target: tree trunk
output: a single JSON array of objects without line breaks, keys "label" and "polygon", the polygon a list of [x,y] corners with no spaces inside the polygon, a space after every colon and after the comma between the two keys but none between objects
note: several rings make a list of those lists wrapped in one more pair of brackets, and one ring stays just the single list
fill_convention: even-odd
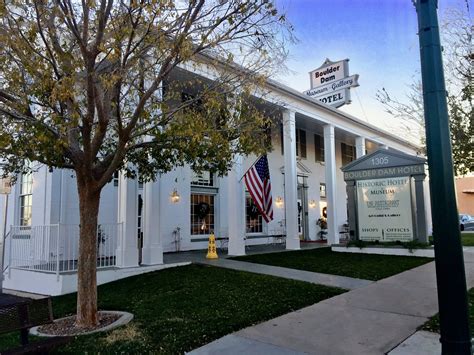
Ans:
[{"label": "tree trunk", "polygon": [[98,325],[97,302],[97,277],[96,273],[97,259],[97,230],[100,195],[101,189],[94,188],[92,180],[82,179],[78,176],[78,187],[80,210],[80,231],[79,246],[78,269],[77,317],[76,322],[76,326],[81,327],[88,327]]}]

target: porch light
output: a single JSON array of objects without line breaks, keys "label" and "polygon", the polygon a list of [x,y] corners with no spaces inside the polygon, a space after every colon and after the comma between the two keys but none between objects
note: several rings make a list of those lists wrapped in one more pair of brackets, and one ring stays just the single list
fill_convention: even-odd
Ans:
[{"label": "porch light", "polygon": [[316,201],[313,199],[309,201],[309,207],[311,208],[315,208],[316,206]]},{"label": "porch light", "polygon": [[179,202],[180,198],[180,196],[176,189],[176,187],[171,194],[171,200],[174,204],[175,203]]},{"label": "porch light", "polygon": [[275,203],[276,207],[281,208],[283,205],[283,198],[279,196],[278,196],[275,201]]}]

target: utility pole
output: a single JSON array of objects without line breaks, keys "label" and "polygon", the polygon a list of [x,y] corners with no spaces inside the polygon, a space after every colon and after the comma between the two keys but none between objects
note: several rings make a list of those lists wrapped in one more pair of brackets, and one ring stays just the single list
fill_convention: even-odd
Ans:
[{"label": "utility pole", "polygon": [[416,7],[418,18],[418,33],[419,37],[423,92],[426,138],[429,170],[434,243],[441,334],[442,354],[471,354],[471,339],[469,326],[468,305],[464,263],[459,224],[459,218],[455,196],[454,179],[446,91],[443,71],[442,56],[437,15],[437,0],[416,0]]}]

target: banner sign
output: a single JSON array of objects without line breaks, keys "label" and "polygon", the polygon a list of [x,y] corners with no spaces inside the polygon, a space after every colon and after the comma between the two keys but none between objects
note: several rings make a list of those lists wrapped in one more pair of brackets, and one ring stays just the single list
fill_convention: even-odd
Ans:
[{"label": "banner sign", "polygon": [[412,214],[411,194],[410,183],[410,177],[399,177],[356,181],[358,214],[358,225],[359,239],[362,240],[372,241],[376,240],[383,241],[412,241],[414,236]]},{"label": "banner sign", "polygon": [[349,88],[359,86],[358,81],[358,75],[349,76],[348,59],[336,62],[332,62],[328,59],[326,59],[322,66],[310,72],[310,85],[311,89],[303,93],[336,108],[351,102]]}]

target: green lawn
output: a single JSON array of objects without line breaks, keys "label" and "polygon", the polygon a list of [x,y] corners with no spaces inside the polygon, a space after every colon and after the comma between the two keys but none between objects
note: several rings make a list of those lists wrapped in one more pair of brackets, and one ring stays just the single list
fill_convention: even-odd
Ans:
[{"label": "green lawn", "polygon": [[[461,235],[461,241],[463,246],[474,246],[474,232],[462,232]],[[432,245],[434,243],[433,238],[432,236],[429,236],[429,240]]]},{"label": "green lawn", "polygon": [[[191,350],[234,331],[310,305],[344,292],[344,290],[280,278],[199,265],[192,265],[184,267],[173,268],[128,278],[104,285],[99,287],[99,308],[106,310],[119,310],[131,312],[135,315],[134,320],[128,325],[107,333],[78,337],[67,346],[59,349],[60,353],[152,353],[175,354]],[[53,298],[53,307],[56,318],[75,313],[75,294]],[[19,345],[17,333],[0,336],[0,350]]]},{"label": "green lawn", "polygon": [[472,233],[463,233],[461,234],[462,244],[464,246],[474,246],[474,232],[470,232]]},{"label": "green lawn", "polygon": [[284,252],[243,256],[232,258],[237,260],[309,271],[330,274],[345,276],[369,280],[379,280],[426,263],[434,259],[418,257],[364,254],[334,252],[329,248],[320,248],[316,249]]},{"label": "green lawn", "polygon": [[[469,316],[471,336],[473,336],[474,338],[474,304],[473,306],[474,298],[474,288],[471,288],[468,292],[469,312]],[[422,330],[438,333],[440,332],[439,317],[437,313],[435,316],[434,316],[421,327]]]}]

